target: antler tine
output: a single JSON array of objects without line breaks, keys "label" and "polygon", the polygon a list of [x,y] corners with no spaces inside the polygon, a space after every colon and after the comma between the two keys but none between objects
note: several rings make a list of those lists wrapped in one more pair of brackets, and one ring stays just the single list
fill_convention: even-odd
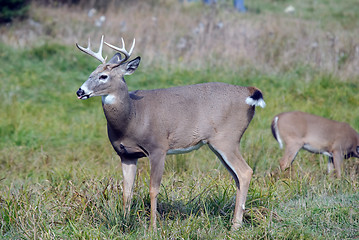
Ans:
[{"label": "antler tine", "polygon": [[129,52],[125,49],[125,44],[123,38],[121,38],[122,44],[122,48],[117,47],[106,42],[104,42],[107,46],[125,55],[125,58],[121,60],[120,60],[118,64],[120,64],[124,62],[129,59],[133,51],[135,44],[135,40],[134,38],[132,46]]},{"label": "antler tine", "polygon": [[122,49],[126,50],[125,49],[125,43],[123,37],[121,37],[122,45]]},{"label": "antler tine", "polygon": [[88,46],[89,47],[85,48],[81,46],[76,43],[76,45],[80,50],[89,55],[94,57],[102,63],[104,64],[106,61],[107,56],[105,59],[104,59],[102,55],[102,52],[104,40],[104,35],[102,35],[101,40],[100,46],[98,51],[97,53],[93,52],[90,48],[91,44],[90,41],[90,37],[88,40]]},{"label": "antler tine", "polygon": [[135,44],[135,39],[134,37],[133,43],[129,52],[129,55],[131,55],[133,51]]},{"label": "antler tine", "polygon": [[[130,57],[132,53],[135,45],[135,39],[134,37],[133,43],[129,52],[128,53],[128,54]],[[123,38],[121,37],[123,48],[124,50],[125,48],[125,44]]]}]

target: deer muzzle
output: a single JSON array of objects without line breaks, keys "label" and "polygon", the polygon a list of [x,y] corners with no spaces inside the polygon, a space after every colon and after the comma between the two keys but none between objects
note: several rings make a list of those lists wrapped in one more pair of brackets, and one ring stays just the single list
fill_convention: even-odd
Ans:
[{"label": "deer muzzle", "polygon": [[89,94],[85,94],[85,91],[83,89],[79,88],[79,89],[76,93],[78,97],[78,99],[84,100],[88,98],[89,98]]}]

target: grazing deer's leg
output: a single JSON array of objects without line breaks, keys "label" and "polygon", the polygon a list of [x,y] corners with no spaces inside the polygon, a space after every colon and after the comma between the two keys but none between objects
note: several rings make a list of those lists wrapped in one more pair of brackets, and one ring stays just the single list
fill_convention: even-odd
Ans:
[{"label": "grazing deer's leg", "polygon": [[133,188],[135,180],[137,167],[137,159],[133,159],[129,160],[127,159],[121,158],[122,167],[123,175],[123,204],[125,215],[129,214],[131,205],[131,202],[133,194]]},{"label": "grazing deer's leg", "polygon": [[245,203],[247,195],[250,182],[253,172],[252,170],[243,158],[237,148],[238,144],[225,144],[223,143],[219,146],[212,143],[209,145],[211,149],[220,159],[227,169],[232,175],[235,181],[237,189],[236,198],[236,202],[235,206],[234,215],[232,222],[233,223],[232,228],[234,230],[238,229],[241,225],[245,208]]},{"label": "grazing deer's leg", "polygon": [[158,194],[160,189],[160,185],[162,177],[164,171],[164,167],[166,152],[161,150],[158,150],[151,153],[150,152],[149,158],[151,167],[150,178],[150,190],[151,212],[151,223],[153,230],[156,231],[156,224],[157,204],[157,196]]},{"label": "grazing deer's leg", "polygon": [[301,143],[286,143],[285,151],[284,155],[280,161],[280,167],[282,171],[286,170],[291,164],[294,160],[299,150],[302,148],[303,144]]},{"label": "grazing deer's leg", "polygon": [[328,156],[328,174],[329,174],[334,170],[334,166],[333,157]]},{"label": "grazing deer's leg", "polygon": [[334,166],[336,173],[337,178],[340,178],[341,176],[341,171],[343,160],[343,154],[339,153],[341,152],[336,151],[334,152],[333,153],[333,160]]}]

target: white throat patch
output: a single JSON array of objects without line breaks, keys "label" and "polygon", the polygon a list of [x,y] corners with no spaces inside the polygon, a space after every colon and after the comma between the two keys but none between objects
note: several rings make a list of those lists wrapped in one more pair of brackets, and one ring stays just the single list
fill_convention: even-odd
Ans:
[{"label": "white throat patch", "polygon": [[102,103],[105,104],[113,104],[115,101],[116,97],[113,95],[106,95],[102,96]]}]

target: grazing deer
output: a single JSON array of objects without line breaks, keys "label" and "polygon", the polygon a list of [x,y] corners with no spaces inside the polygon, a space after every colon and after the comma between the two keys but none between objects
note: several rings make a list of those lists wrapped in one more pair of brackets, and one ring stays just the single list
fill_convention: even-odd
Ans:
[{"label": "grazing deer", "polygon": [[252,173],[251,169],[241,155],[238,149],[239,142],[255,113],[255,106],[265,106],[261,91],[254,87],[244,87],[220,83],[207,83],[163,89],[129,91],[123,76],[132,74],[140,64],[140,56],[128,62],[135,44],[134,39],[130,52],[126,51],[124,42],[122,38],[122,49],[105,42],[107,46],[117,51],[113,58],[107,63],[102,56],[103,36],[97,54],[90,49],[90,40],[86,49],[76,44],[80,50],[98,59],[101,63],[77,92],[78,99],[86,99],[96,96],[102,96],[102,104],[105,116],[107,120],[108,136],[113,147],[121,159],[123,175],[123,199],[125,214],[129,212],[136,172],[137,158],[148,157],[150,162],[150,190],[151,212],[151,224],[156,230],[156,219],[157,197],[164,168],[166,154],[176,154],[189,152],[198,148],[205,144],[215,153],[232,175],[237,187],[236,202],[233,221],[234,230],[241,225],[245,206],[245,202]]},{"label": "grazing deer", "polygon": [[280,166],[281,170],[287,169],[294,160],[298,152],[302,148],[313,153],[319,153],[328,156],[328,174],[335,168],[337,177],[341,178],[341,171],[343,160],[352,157],[359,158],[359,135],[348,123],[334,121],[322,117],[302,112],[297,111],[293,112],[287,112],[281,113],[274,117],[271,127],[274,138],[278,141],[281,149],[283,146],[283,142],[286,146],[284,155],[280,161]]}]

